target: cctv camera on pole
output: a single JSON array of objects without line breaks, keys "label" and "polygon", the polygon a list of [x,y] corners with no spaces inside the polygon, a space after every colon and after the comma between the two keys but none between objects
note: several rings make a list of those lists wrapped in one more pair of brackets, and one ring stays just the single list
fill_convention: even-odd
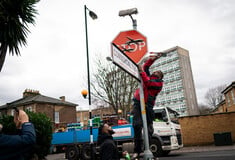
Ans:
[{"label": "cctv camera on pole", "polygon": [[[154,158],[153,154],[152,153],[149,148],[149,142],[148,133],[146,117],[146,113],[144,97],[143,85],[143,81],[139,73],[139,79],[141,80],[139,84],[140,92],[141,111],[142,115],[143,125],[144,141],[145,146],[144,155],[144,160],[149,160]],[[136,14],[138,13],[137,8],[133,8],[131,9],[123,10],[119,11],[119,16],[124,16],[129,15],[131,17],[133,24],[133,29],[136,30],[137,30],[137,22],[134,18],[133,20],[132,14]]]},{"label": "cctv camera on pole", "polygon": [[124,17],[128,15],[129,16],[131,17],[133,24],[133,29],[135,29],[136,31],[137,27],[137,22],[134,18],[133,20],[132,14],[137,14],[138,12],[137,8],[133,8],[131,9],[123,10],[119,11],[119,15],[120,17]]}]

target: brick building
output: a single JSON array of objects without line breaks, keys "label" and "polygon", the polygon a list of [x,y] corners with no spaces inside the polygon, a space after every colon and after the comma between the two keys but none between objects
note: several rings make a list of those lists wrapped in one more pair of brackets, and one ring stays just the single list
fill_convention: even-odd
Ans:
[{"label": "brick building", "polygon": [[[113,108],[109,107],[103,107],[101,108],[97,108],[92,110],[92,117],[96,116],[100,116],[101,118],[101,119],[106,115],[111,115],[116,113],[114,112]],[[89,116],[89,110],[78,110],[76,116],[77,114],[77,122],[81,122],[84,124],[82,125],[87,125],[90,117]]]},{"label": "brick building", "polygon": [[215,134],[217,134],[223,137],[227,141],[229,141],[231,135],[231,140],[234,144],[235,140],[235,127],[234,123],[235,119],[235,81],[234,81],[223,90],[222,93],[224,95],[224,99],[216,106],[218,106],[214,111],[213,113],[205,115],[197,116],[190,116],[180,117],[179,121],[180,123],[183,137],[183,141],[185,146],[192,145],[204,145],[211,144],[215,143]]},{"label": "brick building", "polygon": [[49,117],[54,125],[55,128],[59,127],[64,126],[68,123],[71,123],[76,122],[76,108],[77,104],[65,101],[65,96],[60,97],[60,99],[53,98],[46,96],[40,94],[39,91],[32,90],[28,89],[26,89],[23,93],[23,97],[19,99],[1,106],[0,107],[0,116],[4,114],[10,115],[14,115],[14,111],[13,107],[17,107],[19,109],[28,110],[33,112],[37,112],[44,113]]},{"label": "brick building", "polygon": [[222,93],[224,96],[224,100],[223,100],[218,104],[216,109],[214,111],[215,113],[226,112],[234,112],[235,110],[235,81],[234,81],[222,91]]}]

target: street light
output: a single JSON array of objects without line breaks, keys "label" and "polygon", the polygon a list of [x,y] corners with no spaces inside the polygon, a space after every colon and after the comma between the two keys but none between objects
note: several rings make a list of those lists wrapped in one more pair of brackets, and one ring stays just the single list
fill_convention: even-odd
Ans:
[{"label": "street light", "polygon": [[[140,91],[140,95],[141,109],[143,124],[144,141],[145,146],[144,155],[144,160],[146,160],[154,158],[153,154],[152,153],[149,148],[149,141],[147,125],[146,117],[146,112],[144,98],[143,85],[143,81],[139,74],[139,76],[141,81],[139,85]],[[131,9],[123,10],[119,11],[119,16],[124,16],[129,15],[132,20],[133,25],[133,29],[136,30],[137,30],[137,23],[136,19],[133,19],[132,14],[136,14],[138,13],[137,8],[133,8]],[[145,114],[143,114],[144,112]]]},{"label": "street light", "polygon": [[92,124],[92,119],[91,104],[91,100],[90,83],[90,75],[89,64],[89,60],[88,39],[87,22],[87,11],[89,11],[89,16],[94,20],[98,18],[98,16],[92,11],[87,8],[85,4],[84,6],[85,18],[85,25],[86,41],[86,45],[87,61],[87,70],[88,86],[88,93],[89,109],[89,113],[90,129],[90,148],[91,158],[92,160],[94,156],[93,153],[93,141]]},{"label": "street light", "polygon": [[82,96],[86,99],[86,97],[88,93],[89,92],[85,89],[81,91]]},{"label": "street light", "polygon": [[113,59],[111,57],[107,56],[106,59],[107,61],[111,61],[112,63]]}]

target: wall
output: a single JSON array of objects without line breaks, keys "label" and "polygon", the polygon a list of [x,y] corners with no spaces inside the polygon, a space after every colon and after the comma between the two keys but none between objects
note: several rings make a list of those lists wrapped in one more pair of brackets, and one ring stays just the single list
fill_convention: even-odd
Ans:
[{"label": "wall", "polygon": [[60,108],[56,111],[59,111],[60,115],[60,123],[65,124],[69,123],[73,123],[77,122],[76,115],[76,107],[68,106],[57,106],[56,109],[57,107]]},{"label": "wall", "polygon": [[89,117],[89,111],[88,110],[85,110],[81,111],[77,111],[76,114],[78,121],[78,122],[82,122],[84,126],[85,125],[88,125]]},{"label": "wall", "polygon": [[45,104],[34,104],[36,105],[35,110],[36,113],[43,113],[47,115],[51,120],[53,123],[54,119],[54,109],[53,105]]},{"label": "wall", "polygon": [[[103,115],[108,114],[114,114],[114,112],[112,108],[108,107],[109,108],[101,108],[93,109],[92,112],[92,116],[101,116],[102,119],[103,117]],[[76,114],[80,121],[83,122],[84,125],[87,125],[90,117],[89,116],[89,112],[87,109],[86,111],[84,110],[82,111],[81,109],[79,112],[78,110]]]},{"label": "wall", "polygon": [[185,146],[196,145],[200,145],[213,144],[214,142],[214,133],[227,132],[231,132],[233,142],[235,142],[235,112],[229,112],[225,113],[221,113],[208,115],[200,116],[191,116],[178,118],[181,125],[182,136],[183,138],[183,142]]},{"label": "wall", "polygon": [[59,112],[59,118],[60,124],[58,127],[60,127],[60,125],[64,126],[66,126],[67,123],[75,123],[76,121],[76,107],[68,106],[62,106],[46,104],[36,104],[36,112],[44,113],[50,118],[53,123],[54,121],[54,113],[55,111]]}]

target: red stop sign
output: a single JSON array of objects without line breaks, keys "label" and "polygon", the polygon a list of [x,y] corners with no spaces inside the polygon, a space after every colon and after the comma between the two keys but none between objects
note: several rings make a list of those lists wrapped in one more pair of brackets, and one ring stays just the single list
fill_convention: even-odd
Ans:
[{"label": "red stop sign", "polygon": [[132,60],[136,63],[138,63],[147,52],[147,38],[136,30],[132,30],[128,31],[120,32],[112,42],[113,43],[120,49]]}]

